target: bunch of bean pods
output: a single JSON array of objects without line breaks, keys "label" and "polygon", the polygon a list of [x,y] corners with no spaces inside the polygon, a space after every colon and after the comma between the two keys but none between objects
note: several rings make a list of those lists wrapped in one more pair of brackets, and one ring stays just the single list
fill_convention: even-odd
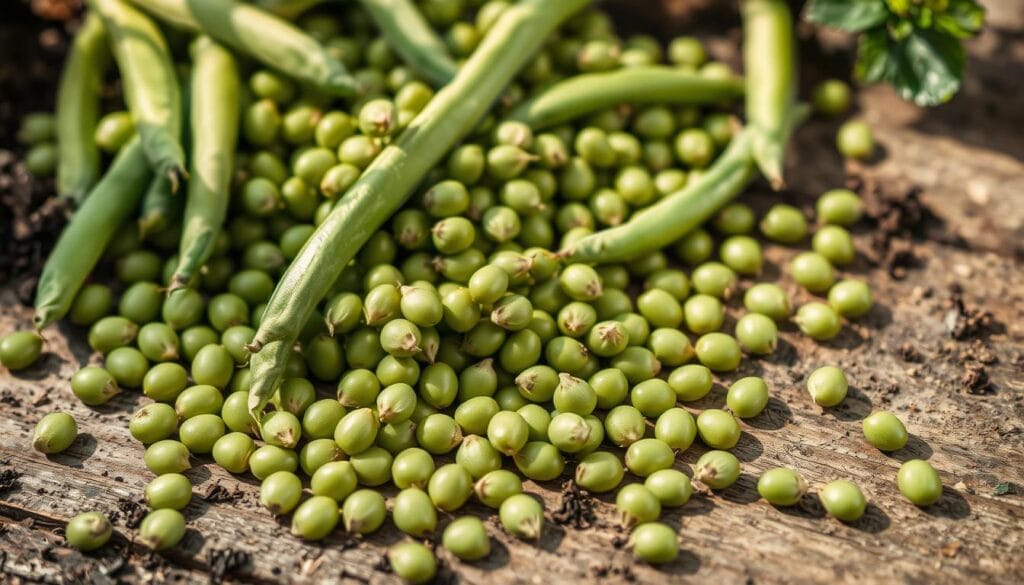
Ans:
[{"label": "bunch of bean pods", "polygon": [[[785,145],[805,111],[796,101],[791,17],[784,1],[743,0],[746,83],[690,36],[663,45],[650,36],[619,37],[607,15],[584,0],[375,0],[309,9],[318,2],[206,0],[91,0],[62,77],[56,118],[41,113],[26,119],[22,134],[34,173],[58,172],[58,192],[78,208],[43,271],[35,307],[38,329],[63,318],[84,329],[103,364],[84,367],[71,378],[70,389],[85,405],[101,405],[122,391],[143,393],[149,400],[128,424],[155,478],[144,491],[151,510],[139,529],[140,541],[159,551],[183,538],[192,487],[182,472],[211,459],[232,474],[253,474],[269,514],[290,515],[294,535],[316,541],[338,530],[368,535],[388,520],[411,537],[387,553],[394,572],[414,583],[430,579],[437,569],[433,553],[419,542],[446,524],[438,543],[465,562],[488,556],[492,538],[476,515],[447,520],[472,498],[495,510],[505,531],[524,540],[540,539],[545,521],[541,500],[524,492],[523,478],[542,484],[568,476],[590,494],[611,493],[637,558],[665,563],[678,555],[677,531],[658,521],[664,509],[733,485],[743,466],[733,453],[748,418],[761,416],[773,392],[761,377],[730,378],[741,362],[774,352],[780,324],[792,321],[809,338],[826,342],[873,306],[867,283],[840,275],[857,254],[849,230],[863,213],[859,196],[841,188],[821,195],[813,222],[799,208],[777,203],[758,219],[750,205],[733,201],[761,171],[773,187],[782,189]],[[811,244],[791,261],[787,277],[821,299],[792,307],[790,291],[762,281],[763,245],[799,246]],[[777,467],[762,474],[757,491],[774,506],[796,505],[809,487],[797,470]],[[900,469],[898,487],[914,504],[930,505],[942,491],[937,473],[918,460]],[[857,485],[837,480],[817,490],[826,510],[842,521],[856,521],[867,504]],[[54,412],[40,420],[32,445],[46,454],[67,449],[78,432],[72,416]],[[806,378],[810,400],[827,409],[843,402],[848,384],[844,371],[826,365]],[[881,411],[864,420],[865,439],[880,450],[902,449],[908,433],[897,417]],[[42,350],[42,337],[26,330],[0,340],[0,360],[11,369],[29,368]],[[104,544],[113,530],[103,514],[88,513],[68,523],[67,542],[86,551]],[[120,73],[127,110],[101,113],[99,92],[111,61]],[[830,116],[845,111],[850,98],[845,84],[831,81],[814,94],[815,109]],[[729,385],[725,408],[682,407],[707,396],[716,379]],[[854,130],[839,146],[854,157],[870,155],[870,131]],[[690,474],[678,455],[693,446],[702,452]],[[739,316],[731,332],[724,331],[729,304]],[[400,491],[388,502],[378,488],[390,482]]]}]

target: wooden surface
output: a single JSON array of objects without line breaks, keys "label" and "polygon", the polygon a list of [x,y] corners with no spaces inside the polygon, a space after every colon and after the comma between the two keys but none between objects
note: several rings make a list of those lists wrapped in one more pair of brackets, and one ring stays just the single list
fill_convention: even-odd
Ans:
[{"label": "wooden surface", "polygon": [[[941,109],[923,114],[880,87],[860,92],[858,116],[870,122],[884,151],[878,162],[862,168],[844,168],[831,145],[837,123],[814,120],[799,132],[787,201],[810,206],[815,195],[855,175],[893,196],[918,185],[930,214],[912,226],[913,238],[896,243],[914,259],[907,268],[871,264],[877,230],[869,221],[856,230],[859,259],[849,273],[869,279],[876,293],[877,308],[831,343],[814,345],[786,326],[779,352],[765,360],[746,360],[741,370],[719,382],[753,374],[765,376],[774,395],[765,414],[747,422],[736,452],[743,462],[743,474],[736,486],[710,497],[696,497],[683,508],[667,511],[664,520],[681,530],[681,558],[659,570],[632,561],[614,524],[609,497],[593,499],[596,523],[585,529],[548,522],[537,546],[514,541],[489,520],[495,551],[484,563],[462,564],[442,552],[444,578],[469,583],[567,583],[588,579],[603,582],[801,583],[805,582],[1024,583],[1024,271],[1021,266],[1024,218],[1024,144],[1019,94],[1024,76],[1024,2],[1008,2],[992,8],[995,27],[974,43],[966,93]],[[392,527],[360,542],[336,535],[320,545],[301,544],[256,503],[257,483],[250,477],[232,477],[204,458],[188,473],[196,494],[186,513],[190,531],[180,547],[164,555],[150,556],[130,544],[143,487],[152,478],[142,464],[143,449],[127,433],[128,416],[147,399],[128,391],[101,408],[89,409],[73,398],[66,382],[77,367],[91,361],[82,331],[64,326],[46,331],[47,354],[35,367],[15,375],[0,370],[0,582],[218,581],[223,574],[243,582],[394,582],[394,577],[378,570],[383,547],[401,538]],[[815,488],[834,478],[852,479],[861,485],[871,503],[866,517],[850,526],[828,519],[811,495],[795,509],[779,510],[758,500],[754,485],[760,471],[780,464],[799,469]],[[84,556],[62,546],[62,524],[77,513],[96,509],[114,517],[118,536],[103,552]],[[895,470],[908,458],[929,458],[946,485],[941,502],[922,511],[905,501],[895,489]],[[67,453],[46,458],[30,449],[30,430],[44,413],[60,409],[74,413],[82,434]],[[908,447],[887,457],[863,442],[859,420],[874,409],[892,410],[904,420],[913,436]],[[836,364],[846,369],[854,387],[841,408],[821,410],[808,399],[801,380],[817,365]],[[948,327],[963,324],[948,287],[959,284],[966,311],[989,310],[993,325],[952,339]],[[18,305],[10,288],[0,290],[0,334],[30,325],[30,311]],[[797,299],[804,299],[780,269],[795,251],[769,246],[765,280],[782,280]],[[558,507],[560,482],[526,487],[545,498],[549,512]],[[725,402],[721,383],[706,400],[686,406],[694,411]],[[696,446],[679,456],[678,467],[688,470],[703,450]],[[756,192],[747,199],[762,208],[772,198]]]}]

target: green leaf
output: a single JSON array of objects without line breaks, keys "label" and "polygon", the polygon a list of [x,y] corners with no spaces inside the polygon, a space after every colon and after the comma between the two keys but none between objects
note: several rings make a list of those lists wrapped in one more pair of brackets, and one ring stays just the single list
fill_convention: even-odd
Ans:
[{"label": "green leaf", "polygon": [[947,102],[960,88],[966,57],[965,50],[957,39],[949,35],[932,30],[914,30],[904,37],[894,40],[883,27],[866,33],[861,36],[855,72],[858,78],[867,83],[889,82],[903,98],[922,106],[931,106]]},{"label": "green leaf", "polygon": [[1001,482],[995,486],[994,495],[999,496],[1008,495],[1017,493],[1016,485],[1010,482]]},{"label": "green leaf", "polygon": [[959,39],[965,39],[975,36],[981,29],[984,23],[985,9],[973,0],[951,0],[946,11],[935,14],[934,27],[938,30],[943,31]]},{"label": "green leaf", "polygon": [[890,13],[883,0],[812,0],[808,10],[808,18],[812,21],[834,28],[851,32],[859,32],[879,25],[885,22]]},{"label": "green leaf", "polygon": [[881,28],[867,32],[861,36],[858,48],[858,59],[855,65],[855,77],[866,83],[878,83],[888,80],[891,67],[890,56],[890,42],[885,29]]},{"label": "green leaf", "polygon": [[891,46],[891,61],[888,73],[889,80],[903,98],[922,106],[931,106],[946,102],[959,90],[966,60],[966,51],[957,39],[947,34],[930,30],[918,30]]}]

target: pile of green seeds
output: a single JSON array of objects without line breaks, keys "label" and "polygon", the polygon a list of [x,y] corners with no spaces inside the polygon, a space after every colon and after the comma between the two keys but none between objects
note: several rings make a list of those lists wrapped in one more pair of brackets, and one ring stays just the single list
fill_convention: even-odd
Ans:
[{"label": "pile of green seeds", "polygon": [[[184,535],[192,487],[182,472],[211,460],[232,474],[250,474],[262,482],[259,501],[273,515],[291,515],[292,534],[317,541],[337,530],[369,535],[389,520],[410,538],[387,553],[394,572],[412,582],[428,581],[437,570],[434,555],[418,540],[436,537],[444,513],[455,515],[471,498],[496,511],[503,530],[526,541],[540,538],[546,521],[541,499],[524,491],[523,478],[542,483],[569,477],[590,494],[611,494],[635,556],[651,563],[667,563],[678,555],[677,533],[659,521],[663,508],[684,506],[696,491],[728,489],[743,468],[734,454],[745,420],[762,414],[773,390],[758,376],[729,381],[725,409],[680,407],[703,398],[745,360],[769,355],[776,349],[779,323],[794,322],[806,337],[825,342],[872,308],[869,285],[840,274],[857,255],[848,228],[859,222],[863,208],[857,194],[838,188],[819,197],[813,224],[799,208],[777,203],[759,218],[748,204],[734,203],[672,246],[617,265],[564,264],[554,252],[604,227],[615,226],[702,175],[736,133],[733,102],[708,107],[659,105],[612,108],[540,131],[501,115],[561,78],[660,63],[716,79],[733,75],[723,63],[710,61],[699,40],[682,36],[665,47],[649,36],[618,37],[605,13],[590,9],[571,20],[520,75],[478,130],[428,175],[417,195],[365,244],[304,328],[267,413],[257,422],[249,415],[249,346],[279,277],[335,203],[388,142],[429,102],[435,91],[402,62],[359,7],[350,5],[341,19],[320,12],[301,18],[298,25],[341,59],[366,89],[357,99],[335,99],[310,91],[269,69],[248,69],[228,217],[210,259],[189,285],[169,294],[182,227],[173,208],[141,233],[134,219],[120,227],[104,253],[104,269],[79,291],[67,315],[104,362],[78,370],[69,385],[85,405],[102,405],[121,392],[142,392],[150,401],[133,415],[128,430],[145,448],[144,463],[155,476],[144,492],[151,511],[139,528],[139,540],[156,550],[174,547]],[[508,5],[500,1],[426,0],[420,6],[456,58],[464,58]],[[459,516],[446,525],[437,542],[465,562],[487,558],[492,544],[486,528],[476,516]],[[784,287],[761,281],[764,243],[811,247],[792,259],[787,276],[819,299],[794,308]],[[926,461],[910,461],[899,470],[898,488],[914,504],[929,505],[942,494],[940,478]],[[795,505],[809,488],[798,471],[779,467],[762,473],[756,489],[773,506]],[[848,523],[862,516],[867,502],[857,485],[839,479],[816,490],[828,513]],[[38,424],[32,446],[46,454],[67,449],[78,432],[74,419],[64,413],[50,413]],[[842,370],[826,365],[806,378],[810,399],[826,409],[842,403],[849,385]],[[901,420],[878,411],[863,421],[865,439],[883,452],[901,449],[908,439]],[[39,334],[19,331],[0,340],[0,361],[13,371],[31,366],[43,349]],[[91,511],[68,523],[67,542],[84,551],[103,546],[113,531],[105,517]],[[103,117],[94,136],[99,149],[112,154],[127,146],[135,132],[130,114],[118,110]],[[820,112],[831,114],[846,110],[834,88],[814,98]],[[23,135],[45,136],[45,116],[28,117]],[[704,452],[690,471],[677,457],[696,443]],[[744,308],[731,333],[723,330],[729,305]],[[388,502],[378,489],[390,482],[401,491]]]}]

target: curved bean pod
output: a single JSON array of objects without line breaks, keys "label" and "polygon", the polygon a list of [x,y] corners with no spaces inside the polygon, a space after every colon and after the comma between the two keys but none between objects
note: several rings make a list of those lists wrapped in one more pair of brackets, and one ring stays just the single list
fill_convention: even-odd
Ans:
[{"label": "curved bean pod", "polygon": [[122,0],[89,0],[89,4],[102,18],[112,41],[113,53],[123,80],[126,101],[134,119],[136,128],[151,165],[158,174],[170,176],[172,190],[176,191],[180,183],[187,175],[185,169],[185,155],[180,140],[182,124],[182,107],[175,67],[164,37],[151,19]]},{"label": "curved bean pod", "polygon": [[179,253],[179,261],[170,286],[171,291],[186,285],[198,270],[209,258],[227,213],[239,121],[240,78],[237,65],[231,53],[208,37],[202,36],[195,41],[193,48],[193,67],[190,88],[190,123],[192,140],[190,178],[183,220],[183,230]]},{"label": "curved bean pod", "polygon": [[98,179],[100,174],[100,152],[94,140],[94,134],[101,110],[101,93],[104,75],[111,61],[107,35],[101,19],[94,13],[89,13],[71,44],[58,87],[56,109],[56,131],[58,152],[57,189],[59,195],[80,203]]},{"label": "curved bean pod", "polygon": [[249,400],[250,412],[256,417],[273,393],[284,369],[285,361],[306,319],[329,290],[346,264],[377,229],[402,205],[425,175],[440,161],[454,144],[470,132],[514,76],[540,48],[555,27],[588,4],[591,0],[524,0],[506,10],[451,82],[442,88],[393,143],[383,150],[342,198],[309,239],[280,280],[268,304],[253,343],[248,347],[254,354],[250,363],[253,377]]},{"label": "curved bean pod", "polygon": [[797,78],[795,58],[795,43],[792,18],[788,4],[783,0],[742,0],[741,5],[744,34],[743,47],[744,69],[748,84],[746,99],[746,113],[752,138],[752,151],[756,164],[775,190],[781,189],[785,185],[783,176],[786,147],[791,133],[796,124],[794,118]]},{"label": "curved bean pod", "polygon": [[679,191],[668,195],[653,205],[638,212],[625,224],[603,230],[582,239],[566,250],[561,251],[560,255],[574,262],[601,263],[624,261],[663,247],[677,240],[703,223],[744,189],[754,177],[754,164],[751,151],[751,137],[746,129],[733,138],[725,150],[700,179],[687,185]]},{"label": "curved bean pod", "polygon": [[186,30],[205,33],[215,40],[301,81],[334,94],[344,96],[357,94],[358,83],[341,63],[332,57],[324,46],[292,24],[258,7],[231,0],[129,0],[160,19]]},{"label": "curved bean pod", "polygon": [[64,316],[69,309],[78,291],[103,254],[105,248],[117,230],[122,229],[125,221],[134,212],[143,193],[153,176],[140,140],[137,136],[121,149],[104,176],[93,189],[61,234],[43,269],[36,292],[34,324],[40,329]]},{"label": "curved bean pod", "polygon": [[448,51],[447,47],[411,0],[361,0],[361,4],[387,40],[390,45],[406,64],[436,86],[442,86],[453,78],[458,68]]},{"label": "curved bean pod", "polygon": [[169,225],[179,216],[181,211],[180,198],[175,196],[172,182],[167,175],[157,175],[153,179],[143,196],[139,216],[138,227],[143,238],[149,234],[160,232]]},{"label": "curved bean pod", "polygon": [[578,75],[557,83],[516,107],[509,115],[510,119],[520,121],[536,129],[557,125],[597,111],[624,103],[706,104],[743,96],[744,84],[742,79],[710,79],[701,75],[665,66],[643,66],[622,69],[610,72]]}]

